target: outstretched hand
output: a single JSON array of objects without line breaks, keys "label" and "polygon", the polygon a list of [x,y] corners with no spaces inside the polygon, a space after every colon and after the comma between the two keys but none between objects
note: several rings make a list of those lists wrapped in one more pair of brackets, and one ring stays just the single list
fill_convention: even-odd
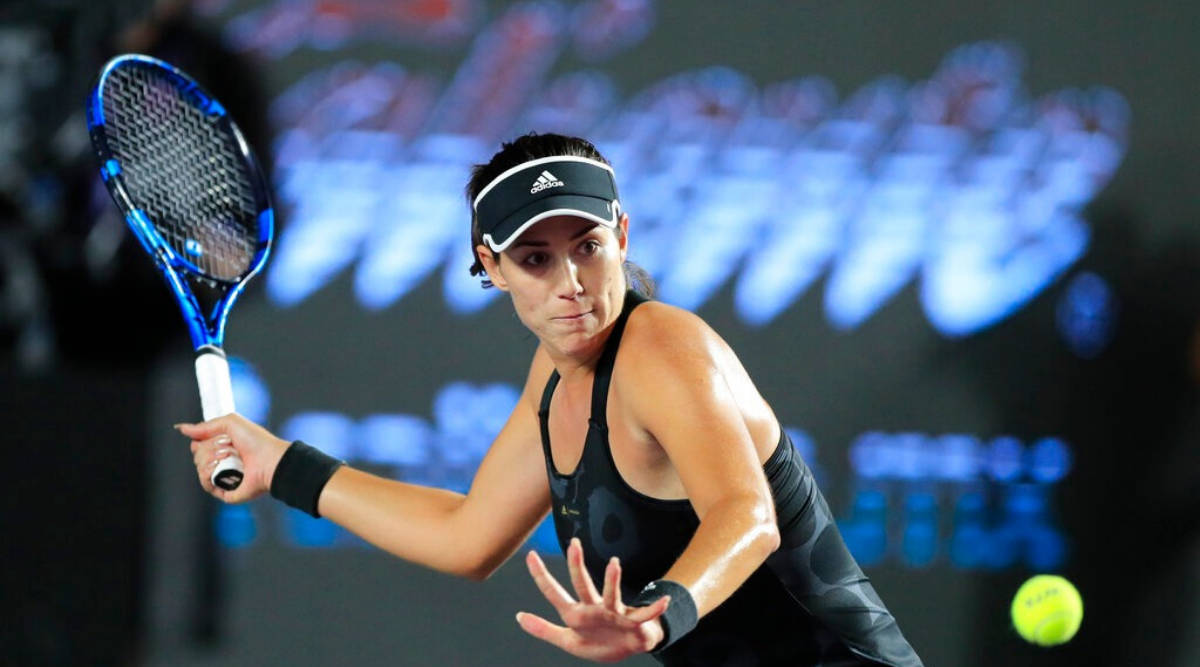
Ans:
[{"label": "outstretched hand", "polygon": [[[200,483],[205,491],[225,502],[236,503],[248,501],[268,491],[275,468],[290,443],[275,436],[262,427],[235,413],[197,424],[176,424],[175,428],[191,439],[191,449]],[[215,487],[211,481],[211,473],[219,461],[236,453],[241,457],[244,467],[244,477],[238,488],[230,491]]]},{"label": "outstretched hand", "polygon": [[599,662],[615,662],[640,653],[648,652],[662,640],[664,634],[659,617],[665,612],[670,601],[669,597],[664,597],[645,607],[627,607],[621,600],[620,584],[621,570],[618,558],[612,558],[606,568],[602,593],[597,591],[584,566],[582,547],[577,538],[571,541],[567,551],[568,570],[577,597],[572,597],[549,572],[536,552],[530,551],[526,560],[531,575],[540,590],[566,625],[556,625],[534,614],[523,612],[517,613],[517,620],[524,631],[578,657]]}]

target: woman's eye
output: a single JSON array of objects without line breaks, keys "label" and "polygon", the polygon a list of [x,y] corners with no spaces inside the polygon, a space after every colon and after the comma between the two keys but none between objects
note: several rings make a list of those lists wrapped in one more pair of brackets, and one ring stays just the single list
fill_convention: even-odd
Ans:
[{"label": "woman's eye", "polygon": [[532,253],[525,258],[522,263],[529,266],[538,266],[544,263],[545,259],[544,253]]},{"label": "woman's eye", "polygon": [[585,254],[595,254],[600,248],[600,243],[594,240],[588,240],[581,246]]}]

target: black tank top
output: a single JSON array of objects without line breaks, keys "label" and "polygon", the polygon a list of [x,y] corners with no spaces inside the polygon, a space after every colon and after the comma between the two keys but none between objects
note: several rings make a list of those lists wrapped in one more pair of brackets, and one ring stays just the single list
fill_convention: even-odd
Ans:
[{"label": "black tank top", "polygon": [[[826,504],[804,463],[781,428],[779,445],[763,466],[775,500],[782,545],[728,600],[702,618],[696,628],[657,657],[667,665],[921,665],[918,659],[844,545]],[[543,393],[539,413],[543,447],[552,498],[552,510],[557,536],[564,553],[572,537],[581,539],[586,567],[598,588],[602,585],[605,565],[613,555],[622,563],[622,596],[628,601],[649,582],[662,577],[681,555],[700,523],[688,499],[666,500],[647,496],[630,487],[616,469],[609,446],[606,413],[608,391],[619,343],[630,312],[647,299],[630,290],[595,369],[590,420],[578,467],[566,476],[556,471],[551,453],[548,420],[551,399],[560,376],[553,371]]]}]

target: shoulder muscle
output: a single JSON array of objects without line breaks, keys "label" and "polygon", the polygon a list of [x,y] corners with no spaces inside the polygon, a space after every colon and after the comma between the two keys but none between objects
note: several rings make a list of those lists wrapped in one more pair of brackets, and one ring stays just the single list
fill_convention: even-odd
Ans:
[{"label": "shoulder muscle", "polygon": [[637,309],[631,317],[618,357],[622,402],[638,426],[655,439],[669,457],[699,515],[703,517],[709,506],[731,495],[769,495],[752,436],[748,429],[736,389],[745,373],[725,342],[698,315],[663,304],[648,304]]}]

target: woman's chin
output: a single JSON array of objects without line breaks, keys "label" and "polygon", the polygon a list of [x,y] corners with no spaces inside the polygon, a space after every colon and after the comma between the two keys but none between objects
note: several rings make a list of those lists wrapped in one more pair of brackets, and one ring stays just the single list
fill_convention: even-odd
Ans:
[{"label": "woman's chin", "polygon": [[595,348],[597,332],[590,327],[578,323],[567,327],[559,325],[552,326],[553,331],[549,332],[545,341],[565,355],[569,356],[586,355]]}]

